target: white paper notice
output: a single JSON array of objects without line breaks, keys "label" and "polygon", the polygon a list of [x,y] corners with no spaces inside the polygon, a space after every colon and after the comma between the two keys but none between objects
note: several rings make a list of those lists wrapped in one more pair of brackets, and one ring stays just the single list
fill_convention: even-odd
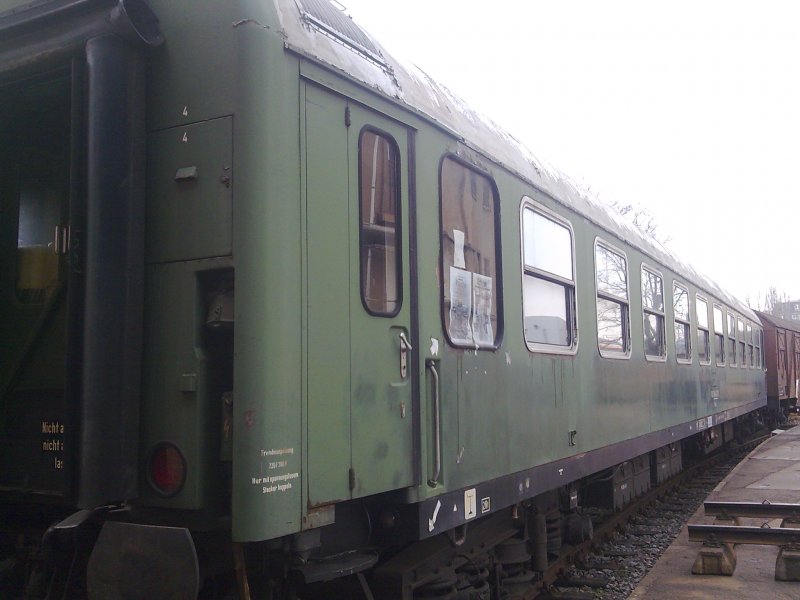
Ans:
[{"label": "white paper notice", "polygon": [[472,325],[474,340],[476,344],[482,347],[494,345],[494,339],[493,328],[491,319],[492,309],[492,293],[493,283],[491,278],[473,272],[472,291],[473,289],[473,320]]},{"label": "white paper notice", "polygon": [[454,266],[460,269],[466,269],[465,261],[464,250],[465,233],[459,230],[455,229],[453,230],[454,248]]},{"label": "white paper notice", "polygon": [[473,336],[470,322],[472,313],[472,273],[451,266],[450,271],[450,319],[448,332],[452,342],[456,344],[473,344]]}]

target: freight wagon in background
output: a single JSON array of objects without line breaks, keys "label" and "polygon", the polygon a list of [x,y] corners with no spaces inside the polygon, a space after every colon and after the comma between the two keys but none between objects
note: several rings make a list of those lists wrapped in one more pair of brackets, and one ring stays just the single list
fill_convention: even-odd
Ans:
[{"label": "freight wagon in background", "polygon": [[770,410],[784,412],[795,410],[797,405],[798,391],[800,387],[800,323],[762,312],[756,312],[762,324],[764,335],[764,348],[768,404]]},{"label": "freight wagon in background", "polygon": [[0,474],[2,589],[11,597],[186,598],[252,594],[261,598],[353,596],[369,589],[379,598],[450,597],[458,591],[483,597],[493,585],[506,594],[546,565],[563,540],[591,535],[582,507],[591,502],[619,506],[692,458],[744,433],[766,403],[761,326],[753,311],[619,218],[419,70],[398,63],[338,8],[323,0],[0,0]]}]

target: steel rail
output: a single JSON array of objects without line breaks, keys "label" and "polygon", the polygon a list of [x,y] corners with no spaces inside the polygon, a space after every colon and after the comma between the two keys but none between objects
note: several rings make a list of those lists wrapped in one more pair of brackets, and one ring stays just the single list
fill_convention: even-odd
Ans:
[{"label": "steel rail", "polygon": [[709,542],[762,545],[800,545],[800,530],[791,528],[781,528],[759,527],[727,525],[714,525],[688,524],[689,541],[696,542]]},{"label": "steel rail", "polygon": [[726,517],[764,518],[771,519],[785,518],[786,519],[800,519],[800,504],[786,503],[764,503],[707,501],[703,504],[706,516]]},{"label": "steel rail", "polygon": [[750,450],[772,436],[767,433],[726,449],[722,452],[710,456],[700,462],[688,467],[643,495],[637,498],[629,505],[596,527],[591,539],[575,546],[549,565],[548,569],[523,597],[527,600],[533,600],[556,583],[562,573],[573,564],[578,563],[585,557],[593,552],[604,542],[613,537],[618,530],[625,527],[629,521],[653,503],[703,472],[723,462],[737,453]]}]

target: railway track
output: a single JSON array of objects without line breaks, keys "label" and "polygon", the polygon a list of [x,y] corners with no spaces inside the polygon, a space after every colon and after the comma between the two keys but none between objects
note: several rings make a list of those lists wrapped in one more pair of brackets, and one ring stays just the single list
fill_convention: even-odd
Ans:
[{"label": "railway track", "polygon": [[739,445],[731,447],[689,467],[637,499],[618,513],[593,513],[594,533],[591,540],[562,550],[561,555],[523,597],[527,600],[624,600],[647,573],[715,486],[736,466],[749,451],[768,438],[770,434],[761,434]]}]

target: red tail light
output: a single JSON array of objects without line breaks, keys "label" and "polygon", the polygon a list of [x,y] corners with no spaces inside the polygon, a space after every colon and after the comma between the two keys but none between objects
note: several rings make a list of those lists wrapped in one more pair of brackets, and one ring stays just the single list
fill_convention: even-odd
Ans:
[{"label": "red tail light", "polygon": [[150,455],[148,474],[149,484],[161,495],[167,497],[173,496],[180,492],[185,482],[186,474],[186,461],[180,450],[173,444],[164,442],[157,445],[152,451]]}]

